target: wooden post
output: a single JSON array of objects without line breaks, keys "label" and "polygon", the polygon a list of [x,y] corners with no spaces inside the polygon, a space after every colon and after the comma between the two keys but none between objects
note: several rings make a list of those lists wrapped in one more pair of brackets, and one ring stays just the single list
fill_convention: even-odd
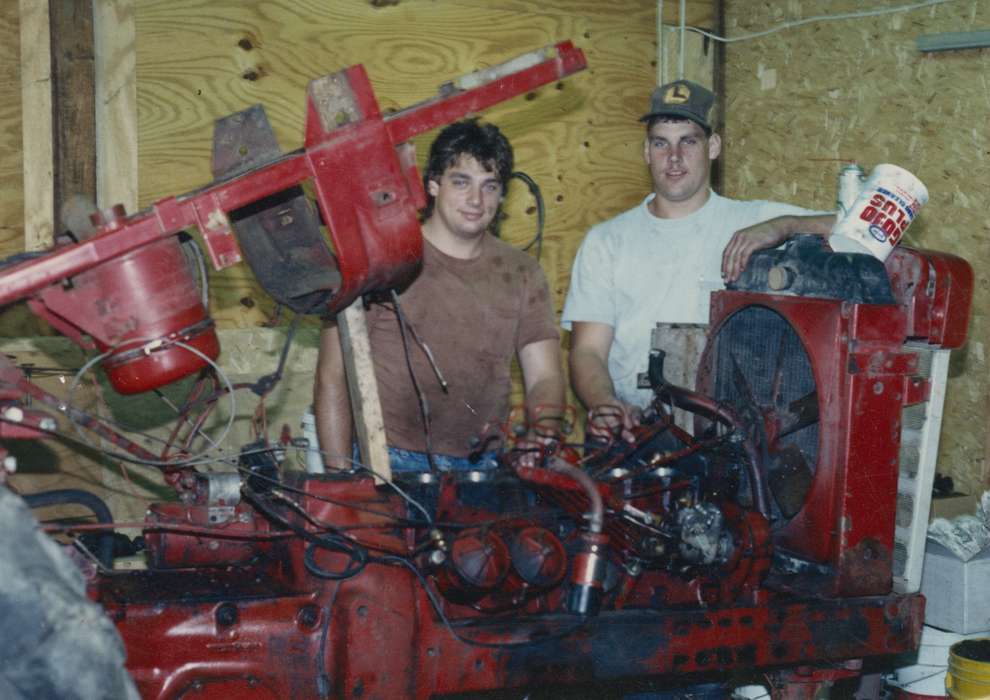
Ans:
[{"label": "wooden post", "polygon": [[61,221],[62,205],[69,196],[81,195],[91,202],[96,202],[96,161],[95,138],[93,0],[52,0],[50,4],[51,40],[53,173],[53,188],[56,235],[67,229],[66,222]]},{"label": "wooden post", "polygon": [[54,223],[52,103],[51,39],[48,3],[35,0],[19,0],[20,24],[24,200],[24,249],[29,251],[47,248],[53,243]]},{"label": "wooden post", "polygon": [[362,463],[372,470],[378,482],[392,478],[380,400],[373,364],[363,302],[359,298],[343,311],[337,314],[337,318],[350,398],[353,422],[358,441]]},{"label": "wooden post", "polygon": [[[102,209],[122,203],[128,213],[135,213],[138,208],[137,109],[134,0],[98,0],[92,3],[92,22],[94,65],[94,100],[95,202]],[[102,472],[102,482],[106,490],[108,503],[115,517],[122,520],[141,519],[146,503],[127,496],[134,490],[124,475],[113,468],[105,468]],[[100,410],[110,412],[105,403]]]},{"label": "wooden post", "polygon": [[96,177],[97,203],[100,208],[106,208],[122,203],[129,214],[138,211],[138,154],[136,66],[134,0],[100,0],[93,5],[96,113],[95,130],[97,168]]}]

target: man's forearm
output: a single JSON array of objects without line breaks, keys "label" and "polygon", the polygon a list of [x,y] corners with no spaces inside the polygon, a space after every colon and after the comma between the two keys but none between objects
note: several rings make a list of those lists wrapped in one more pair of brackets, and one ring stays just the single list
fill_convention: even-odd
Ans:
[{"label": "man's forearm", "polygon": [[321,334],[321,342],[314,388],[314,406],[317,434],[325,463],[330,466],[342,469],[349,468],[352,454],[352,418],[349,395],[337,328],[325,328]]},{"label": "man's forearm", "polygon": [[542,379],[537,382],[527,391],[525,399],[528,421],[531,428],[553,432],[558,432],[562,427],[566,403],[564,379],[562,374],[556,374]]},{"label": "man's forearm", "polygon": [[806,233],[818,235],[827,239],[835,222],[835,214],[802,216],[788,215],[778,217],[761,222],[735,232],[724,250],[722,260],[722,277],[727,282],[733,282],[738,278],[747,265],[752,254],[757,251],[775,247],[784,243],[798,233]]},{"label": "man's forearm", "polygon": [[836,221],[836,216],[832,214],[802,216],[798,215],[788,215],[771,219],[785,239],[801,233],[805,233],[828,237]]},{"label": "man's forearm", "polygon": [[314,409],[317,431],[324,460],[327,465],[340,469],[349,468],[352,455],[352,420],[346,384],[341,392],[340,387],[324,388],[318,382],[314,398]]},{"label": "man's forearm", "polygon": [[612,381],[605,364],[598,355],[593,352],[578,350],[572,350],[569,363],[570,367],[572,384],[575,392],[584,405],[589,410],[601,405],[615,403],[617,399]]}]

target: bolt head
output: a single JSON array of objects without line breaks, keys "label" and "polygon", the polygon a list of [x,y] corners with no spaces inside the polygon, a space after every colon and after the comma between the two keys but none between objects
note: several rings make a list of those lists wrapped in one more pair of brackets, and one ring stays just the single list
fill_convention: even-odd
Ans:
[{"label": "bolt head", "polygon": [[16,423],[22,422],[24,418],[24,412],[20,407],[12,406],[6,409],[3,413],[4,418],[9,421]]}]

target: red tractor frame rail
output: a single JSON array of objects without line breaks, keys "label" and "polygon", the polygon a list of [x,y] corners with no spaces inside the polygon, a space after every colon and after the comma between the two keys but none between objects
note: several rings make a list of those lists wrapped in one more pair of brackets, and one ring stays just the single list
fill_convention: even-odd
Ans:
[{"label": "red tractor frame rail", "polygon": [[0,305],[21,300],[48,286],[195,225],[201,231],[214,266],[219,270],[242,260],[232,229],[230,212],[309,180],[314,184],[317,202],[332,239],[342,279],[329,310],[341,309],[363,293],[389,285],[421,257],[422,242],[416,213],[426,199],[415,165],[394,148],[414,136],[562,78],[587,67],[583,53],[569,42],[562,42],[446,84],[435,98],[383,117],[364,68],[359,64],[309,83],[304,148],[193,193],[159,200],[148,210],[125,218],[119,210],[88,240],[56,250],[49,255],[17,265],[0,274]]}]

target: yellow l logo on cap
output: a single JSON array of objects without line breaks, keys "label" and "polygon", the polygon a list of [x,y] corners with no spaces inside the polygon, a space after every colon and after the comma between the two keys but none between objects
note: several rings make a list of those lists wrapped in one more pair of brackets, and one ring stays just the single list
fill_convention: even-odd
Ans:
[{"label": "yellow l logo on cap", "polygon": [[670,104],[683,104],[689,101],[690,97],[690,89],[682,83],[669,87],[664,96],[664,102]]}]

